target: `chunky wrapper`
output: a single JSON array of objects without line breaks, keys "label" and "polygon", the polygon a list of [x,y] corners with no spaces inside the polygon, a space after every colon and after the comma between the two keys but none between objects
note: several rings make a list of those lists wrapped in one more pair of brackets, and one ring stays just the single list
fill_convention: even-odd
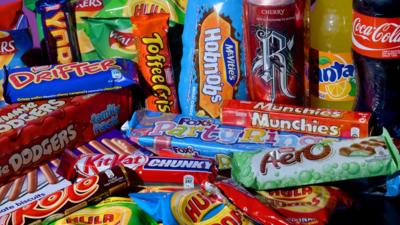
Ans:
[{"label": "chunky wrapper", "polygon": [[232,178],[246,187],[250,187],[259,190],[264,190],[313,184],[377,176],[390,175],[400,170],[400,158],[399,153],[387,131],[385,130],[382,136],[376,136],[364,138],[325,143],[323,142],[300,148],[290,147],[272,149],[268,151],[243,152],[233,153],[232,166]]},{"label": "chunky wrapper", "polygon": [[295,146],[299,148],[325,140],[335,140],[335,139],[316,136],[312,136],[286,132],[272,131],[262,129],[250,128],[245,128],[221,125],[218,119],[203,118],[178,114],[153,112],[146,110],[140,110],[135,112],[129,124],[130,126],[127,135],[130,139],[140,145],[150,149],[157,153],[161,150],[170,149],[179,154],[192,157],[200,156],[214,158],[218,164],[218,169],[230,169],[230,158],[233,152],[246,151],[252,151],[262,149],[271,149],[281,147]]},{"label": "chunky wrapper", "polygon": [[116,92],[110,92],[58,99],[52,99],[44,101],[30,102],[22,104],[13,104],[0,109],[0,185],[10,181],[30,168],[34,168],[47,160],[52,160],[63,152],[65,148],[73,148],[93,139],[94,137],[107,131],[111,128],[119,125],[128,119],[131,112],[131,96],[129,90],[121,90]]},{"label": "chunky wrapper", "polygon": [[64,97],[82,94],[86,94],[120,89],[132,85],[139,83],[135,67],[132,61],[124,59],[106,59],[97,61],[83,62],[79,62],[67,64],[9,69],[5,69],[4,97],[7,103],[11,103],[60,97]]}]

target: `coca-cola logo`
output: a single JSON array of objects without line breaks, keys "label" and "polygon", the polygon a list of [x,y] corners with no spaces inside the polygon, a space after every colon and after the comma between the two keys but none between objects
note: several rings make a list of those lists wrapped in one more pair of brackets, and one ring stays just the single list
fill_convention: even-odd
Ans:
[{"label": "coca-cola logo", "polygon": [[60,210],[63,207],[69,202],[74,205],[83,201],[90,197],[98,190],[99,186],[98,184],[99,178],[98,176],[92,176],[81,181],[64,189],[58,191],[46,196],[45,197],[26,206],[18,209],[14,211],[8,219],[12,219],[12,224],[26,224],[26,219],[38,219],[36,220],[44,219]]},{"label": "coca-cola logo", "polygon": [[[2,33],[4,34],[0,34],[0,55],[6,55],[11,54],[16,52],[15,42],[14,41],[12,37],[12,36],[7,33]],[[2,35],[5,34],[7,35]]]},{"label": "coca-cola logo", "polygon": [[400,57],[400,18],[379,18],[371,17],[355,12],[354,11],[353,29],[352,36],[353,46],[354,50],[364,55],[377,58],[395,58]]}]

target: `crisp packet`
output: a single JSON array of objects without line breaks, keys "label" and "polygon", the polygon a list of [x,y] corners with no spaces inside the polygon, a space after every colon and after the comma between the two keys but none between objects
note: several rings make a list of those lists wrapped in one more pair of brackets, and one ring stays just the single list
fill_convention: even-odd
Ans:
[{"label": "crisp packet", "polygon": [[162,222],[165,225],[184,225],[207,224],[225,224],[248,225],[254,224],[251,220],[246,217],[240,210],[233,205],[225,201],[215,194],[207,192],[201,189],[190,189],[170,193],[166,192],[156,193],[131,193],[130,196],[137,205],[158,222]]},{"label": "crisp packet", "polygon": [[303,148],[310,144],[318,143],[323,140],[328,142],[336,139],[315,136],[311,136],[294,133],[275,131],[253,128],[244,128],[220,125],[219,119],[202,118],[177,114],[155,112],[146,110],[139,110],[134,113],[129,123],[129,128],[126,132],[128,137],[133,141],[147,148],[154,150],[155,154],[159,150],[170,149],[176,153],[186,155],[199,156],[215,158],[220,169],[230,169],[230,158],[233,152],[246,151],[251,151],[263,149],[272,149],[282,147],[290,147]]},{"label": "crisp packet", "polygon": [[400,170],[400,158],[399,153],[386,129],[381,136],[377,136],[326,143],[322,142],[299,148],[293,147],[271,149],[270,151],[238,152],[233,153],[232,164],[232,178],[246,187],[250,187],[259,190],[264,190],[312,184],[378,176],[390,175]]},{"label": "crisp packet", "polygon": [[106,225],[116,224],[121,225],[157,225],[158,223],[154,220],[134,203],[130,198],[120,197],[110,197],[93,206],[89,206],[50,224],[51,225],[66,225],[64,224],[73,225],[89,224]]},{"label": "crisp packet", "polygon": [[144,81],[145,101],[146,108],[153,111],[179,113],[179,109],[172,65],[171,60],[172,60],[169,45],[167,33],[168,29],[168,14],[156,14],[152,15],[147,15],[132,17],[131,20],[134,25],[133,32],[136,37],[136,45],[138,49],[138,67],[142,75]]},{"label": "crisp packet", "polygon": [[185,19],[185,24],[182,38],[183,42],[183,55],[181,63],[182,67],[179,84],[179,98],[182,114],[187,115],[208,116],[214,118],[220,117],[220,107],[223,100],[235,98],[242,99],[246,99],[244,64],[244,58],[242,42],[243,35],[242,30],[242,0],[197,0],[188,2],[187,13]]},{"label": "crisp packet", "polygon": [[257,198],[268,206],[285,216],[291,223],[306,225],[323,225],[328,223],[330,215],[335,212],[338,208],[351,208],[353,200],[346,194],[338,188],[331,186],[304,186],[302,187],[287,189],[281,189],[269,191],[259,191],[255,193]]},{"label": "crisp packet", "polygon": [[83,21],[88,25],[83,29],[89,38],[95,50],[98,57],[102,59],[111,58],[121,58],[130,59],[137,62],[137,51],[136,46],[134,42],[134,36],[132,30],[132,24],[129,18],[119,18],[83,18]]},{"label": "crisp packet", "polygon": [[[140,0],[136,1],[128,0],[78,0],[75,8],[75,12],[77,28],[77,35],[79,44],[79,48],[83,61],[102,59],[103,55],[99,51],[109,45],[102,46],[98,48],[95,43],[96,39],[91,38],[92,34],[88,32],[89,22],[83,18],[109,19],[112,18],[124,19],[133,16],[137,16],[146,14],[161,13],[169,13],[170,15],[169,25],[172,26],[176,23],[183,24],[187,0]],[[118,56],[125,58],[124,54]]]},{"label": "crisp packet", "polygon": [[4,97],[7,102],[11,103],[60,97],[64,97],[106,91],[117,90],[127,86],[136,85],[139,83],[135,67],[132,61],[124,59],[106,59],[97,61],[83,62],[78,62],[65,64],[31,67],[12,69],[6,69],[2,72],[6,74],[4,86]]},{"label": "crisp packet", "polygon": [[0,5],[0,13],[1,17],[0,22],[0,30],[11,30],[16,28],[23,14],[22,10],[23,2],[22,0],[15,0],[11,2],[8,2],[10,3]]}]

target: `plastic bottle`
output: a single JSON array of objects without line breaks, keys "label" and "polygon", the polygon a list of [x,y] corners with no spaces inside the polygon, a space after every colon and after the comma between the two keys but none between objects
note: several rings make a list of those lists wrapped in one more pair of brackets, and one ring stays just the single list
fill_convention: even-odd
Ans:
[{"label": "plastic bottle", "polygon": [[351,52],[352,12],[352,1],[348,0],[316,0],[311,9],[310,30],[311,41],[310,58],[310,86],[311,106],[316,107],[349,110],[353,108],[357,89],[355,73]]}]

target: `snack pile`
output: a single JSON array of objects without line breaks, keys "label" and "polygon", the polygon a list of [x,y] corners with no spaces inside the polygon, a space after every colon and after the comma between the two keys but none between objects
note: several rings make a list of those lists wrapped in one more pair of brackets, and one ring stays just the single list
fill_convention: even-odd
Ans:
[{"label": "snack pile", "polygon": [[[366,216],[362,208],[366,198],[378,198],[385,203],[400,197],[400,108],[391,101],[400,98],[400,78],[392,78],[400,74],[400,14],[383,12],[390,7],[400,7],[400,3],[393,1],[375,4],[368,0],[338,1],[336,5],[326,0],[9,0],[0,5],[0,225],[42,224],[47,225],[288,225],[335,225],[341,214],[357,212]],[[344,38],[339,43],[326,35]],[[387,224],[372,220],[361,224]],[[327,29],[328,24],[339,29]]]}]

